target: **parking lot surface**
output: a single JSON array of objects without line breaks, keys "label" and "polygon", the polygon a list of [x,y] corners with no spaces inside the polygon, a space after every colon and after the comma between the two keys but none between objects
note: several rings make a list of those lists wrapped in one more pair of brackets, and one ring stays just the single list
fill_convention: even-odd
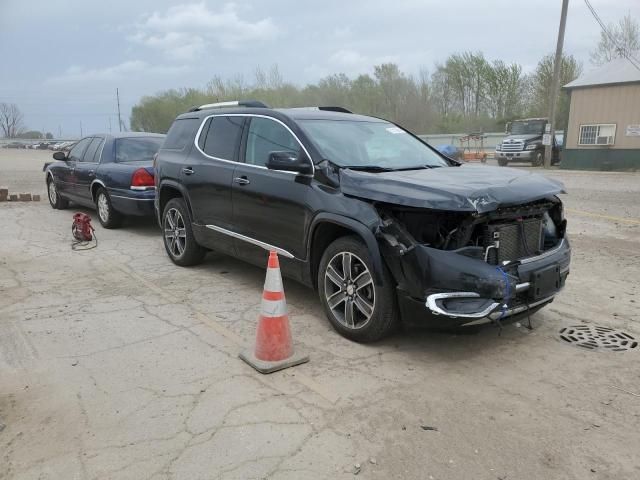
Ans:
[{"label": "parking lot surface", "polygon": [[[473,334],[402,332],[374,345],[354,344],[335,333],[325,318],[315,292],[285,279],[285,289],[296,348],[312,356],[310,363],[266,376],[259,375],[236,356],[253,342],[265,271],[213,252],[199,268],[178,268],[169,261],[154,221],[129,221],[119,230],[103,230],[93,215],[99,246],[89,251],[71,251],[71,216],[75,209],[55,211],[46,203],[0,203],[0,479],[332,479],[337,478],[398,479],[640,479],[640,348],[623,352],[591,351],[561,342],[557,333],[564,326],[593,325],[615,328],[640,339],[640,174],[554,171],[546,173],[565,182],[569,192],[565,199],[573,252],[572,270],[565,288],[556,301],[532,317],[533,331],[520,324],[506,326],[501,333],[493,325]],[[41,166],[51,152],[0,151],[0,183],[15,191],[45,192]]]}]

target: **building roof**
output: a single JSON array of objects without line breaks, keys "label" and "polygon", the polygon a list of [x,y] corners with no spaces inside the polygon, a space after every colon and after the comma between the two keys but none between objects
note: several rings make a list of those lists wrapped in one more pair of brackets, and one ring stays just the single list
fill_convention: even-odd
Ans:
[{"label": "building roof", "polygon": [[619,58],[600,66],[585,73],[575,80],[567,84],[562,88],[570,89],[575,88],[596,86],[616,84],[635,83],[640,83],[640,70],[635,67],[630,61],[625,58]]}]

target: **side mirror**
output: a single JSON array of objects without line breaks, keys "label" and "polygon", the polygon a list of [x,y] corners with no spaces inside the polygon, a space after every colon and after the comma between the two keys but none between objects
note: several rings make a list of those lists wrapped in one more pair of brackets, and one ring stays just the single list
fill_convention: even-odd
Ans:
[{"label": "side mirror", "polygon": [[53,153],[53,158],[56,160],[62,161],[66,161],[67,160],[67,156],[65,152],[59,151],[57,151]]},{"label": "side mirror", "polygon": [[511,122],[507,122],[505,125],[505,134],[509,135],[511,131]]},{"label": "side mirror", "polygon": [[303,149],[298,154],[288,151],[276,151],[270,152],[266,165],[267,169],[295,172],[301,174],[311,174],[313,171],[311,160],[306,154]]}]

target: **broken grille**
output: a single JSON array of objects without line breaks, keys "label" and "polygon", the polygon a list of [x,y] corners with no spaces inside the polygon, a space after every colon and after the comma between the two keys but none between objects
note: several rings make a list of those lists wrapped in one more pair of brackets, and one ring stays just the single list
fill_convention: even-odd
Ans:
[{"label": "broken grille", "polygon": [[489,248],[487,255],[487,262],[495,265],[507,261],[512,261],[536,255],[541,253],[542,243],[542,220],[535,218],[504,224],[493,224],[485,226],[484,243],[485,249],[493,245],[498,245],[498,248]]}]

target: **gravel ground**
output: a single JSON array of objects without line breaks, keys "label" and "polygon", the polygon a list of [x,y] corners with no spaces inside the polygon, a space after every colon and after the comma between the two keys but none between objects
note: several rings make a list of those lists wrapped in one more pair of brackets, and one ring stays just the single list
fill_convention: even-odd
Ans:
[{"label": "gravel ground", "polygon": [[[0,204],[2,235],[0,246],[0,479],[337,479],[341,478],[390,479],[640,479],[640,348],[625,352],[588,351],[560,342],[557,331],[568,325],[598,325],[619,329],[640,338],[639,282],[640,274],[640,174],[551,171],[546,174],[564,181],[570,194],[565,197],[573,250],[572,270],[565,291],[550,305],[532,318],[533,330],[512,324],[500,333],[492,326],[470,336],[407,331],[375,345],[357,345],[335,334],[324,317],[315,293],[297,283],[284,281],[296,347],[312,356],[309,364],[262,377],[237,358],[238,352],[253,341],[265,271],[213,253],[202,266],[183,270],[169,263],[153,221],[130,221],[121,230],[103,230],[94,219],[100,244],[95,250],[72,252],[70,246],[71,211],[52,211],[47,202]],[[0,151],[0,183],[14,190],[45,193],[41,167],[51,152]]]}]

